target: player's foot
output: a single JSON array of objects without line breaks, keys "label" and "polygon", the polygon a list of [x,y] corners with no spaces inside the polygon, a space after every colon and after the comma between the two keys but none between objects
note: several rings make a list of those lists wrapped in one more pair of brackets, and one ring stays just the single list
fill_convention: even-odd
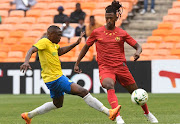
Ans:
[{"label": "player's foot", "polygon": [[26,124],[31,124],[31,121],[31,120],[33,120],[28,117],[28,113],[22,113],[21,116],[26,122]]},{"label": "player's foot", "polygon": [[109,109],[109,120],[110,118],[113,122],[115,120],[116,116],[118,113],[121,107],[121,105],[118,105],[117,107],[113,109]]},{"label": "player's foot", "polygon": [[150,112],[148,114],[144,114],[151,123],[158,123],[158,121],[154,115]]},{"label": "player's foot", "polygon": [[125,123],[121,116],[120,115],[116,117],[116,120],[117,124],[125,124]]}]

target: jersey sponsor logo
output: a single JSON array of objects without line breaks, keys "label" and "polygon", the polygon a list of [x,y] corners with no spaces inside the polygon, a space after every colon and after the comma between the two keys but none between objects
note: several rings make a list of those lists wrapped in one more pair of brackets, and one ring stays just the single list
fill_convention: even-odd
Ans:
[{"label": "jersey sponsor logo", "polygon": [[57,55],[57,52],[52,52],[52,55],[55,56]]},{"label": "jersey sponsor logo", "polygon": [[116,41],[120,41],[120,37],[117,36],[115,39]]}]

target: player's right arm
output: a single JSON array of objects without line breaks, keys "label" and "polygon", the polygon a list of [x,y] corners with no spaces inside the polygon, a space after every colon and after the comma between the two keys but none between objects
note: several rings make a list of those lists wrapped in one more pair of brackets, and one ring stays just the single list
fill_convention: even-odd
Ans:
[{"label": "player's right arm", "polygon": [[31,66],[29,65],[29,61],[31,57],[32,54],[38,51],[38,49],[36,47],[32,46],[28,51],[25,58],[25,62],[20,66],[20,71],[23,71],[23,73],[27,71],[27,69],[31,69]]},{"label": "player's right arm", "polygon": [[85,44],[80,53],[74,67],[74,71],[77,73],[81,73],[82,72],[79,68],[79,66],[78,66],[83,57],[84,57],[89,49],[90,46],[86,45],[88,44]]},{"label": "player's right arm", "polygon": [[82,72],[79,68],[79,66],[78,66],[80,62],[86,54],[89,49],[94,43],[96,40],[96,35],[95,31],[93,31],[90,36],[86,42],[86,43],[82,49],[75,64],[74,67],[74,71],[77,73],[81,73]]}]

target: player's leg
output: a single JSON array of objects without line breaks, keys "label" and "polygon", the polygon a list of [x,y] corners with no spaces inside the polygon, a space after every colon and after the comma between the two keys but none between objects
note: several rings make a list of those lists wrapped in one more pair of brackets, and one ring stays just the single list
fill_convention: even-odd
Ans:
[{"label": "player's leg", "polygon": [[[127,89],[127,90],[131,95],[133,91],[137,89],[138,89],[138,87],[133,77],[128,68],[126,64],[124,63],[121,67],[120,65],[118,70],[116,70],[117,79],[120,84]],[[148,104],[146,104],[142,106],[142,110],[143,109],[145,114],[148,114],[149,112],[147,105]]]},{"label": "player's leg", "polygon": [[31,122],[31,120],[34,116],[38,116],[37,115],[46,113],[54,109],[56,109],[62,107],[64,97],[64,93],[60,90],[58,89],[61,89],[59,83],[60,85],[60,78],[56,80],[51,82],[46,83],[46,85],[50,91],[50,95],[52,99],[53,97],[53,101],[51,102],[47,102],[42,105],[39,107],[29,112],[22,113],[21,116],[26,122],[28,124],[32,123]]},{"label": "player's leg", "polygon": [[99,100],[94,97],[85,89],[79,85],[75,83],[72,83],[71,86],[71,91],[70,93],[74,95],[77,95],[83,98],[84,101],[91,107],[99,111],[104,113],[109,116],[110,119],[113,120],[114,120],[120,108],[120,106],[118,106],[114,109],[109,109],[104,106]]},{"label": "player's leg", "polygon": [[29,112],[22,113],[21,116],[26,122],[26,124],[30,124],[33,117],[34,117],[38,115],[46,113],[54,109],[56,109],[60,107],[62,107],[63,101],[64,96],[59,97],[61,98],[52,99],[54,100],[51,102],[47,102],[42,105],[39,107]]},{"label": "player's leg", "polygon": [[[111,106],[111,108],[114,108],[118,106],[118,100],[116,95],[115,92],[114,85],[115,87],[116,76],[114,72],[114,69],[106,68],[102,67],[104,68],[99,67],[99,71],[100,81],[103,88],[107,89],[107,97],[108,101]],[[118,123],[119,122],[121,122],[117,124],[123,124],[124,122],[120,115],[120,113],[119,111],[116,118],[116,122],[118,117],[118,121],[119,119]]]},{"label": "player's leg", "polygon": [[[133,91],[137,89],[138,89],[138,87],[132,75],[129,71],[128,67],[126,66],[124,66],[121,70],[120,74],[119,74],[118,78],[121,82],[121,85],[125,87],[130,94],[132,94]],[[158,122],[154,115],[149,112],[147,104],[143,104],[145,105],[141,106],[143,110],[145,115],[150,121],[155,123]]]},{"label": "player's leg", "polygon": [[[154,123],[158,123],[158,121],[154,115],[150,112],[149,112],[147,104],[145,104],[141,106],[144,112],[144,114],[150,122]],[[137,86],[136,84],[137,83],[126,86],[124,87],[127,89],[130,94],[132,94],[133,91],[139,88]]]},{"label": "player's leg", "polygon": [[[136,83],[131,84],[126,86],[124,86],[128,91],[131,95],[133,91],[137,89],[138,89],[138,87]],[[147,104],[143,104],[145,105],[141,106],[144,112],[144,114],[148,114],[149,112]]]},{"label": "player's leg", "polygon": [[[107,97],[108,101],[112,108],[113,109],[117,107],[118,105],[118,101],[117,97],[115,93],[114,84],[115,86],[115,81],[111,78],[104,78],[102,84],[103,88],[107,89]],[[120,113],[117,114],[120,115]]]},{"label": "player's leg", "polygon": [[44,114],[54,109],[56,109],[62,107],[63,103],[64,96],[60,96],[59,98],[53,98],[53,101],[51,102],[47,102],[45,103],[41,106],[29,112],[28,113],[28,117],[31,118],[32,118],[37,115]]},{"label": "player's leg", "polygon": [[[114,89],[116,78],[115,74],[112,72],[112,69],[105,68],[101,69],[100,67],[100,74],[99,72],[100,77],[100,81],[102,85],[103,88],[107,89],[107,97],[108,101],[112,108],[112,109],[117,107],[118,105],[118,101],[117,97],[115,93],[115,89]],[[117,116],[121,114],[119,112]]]},{"label": "player's leg", "polygon": [[[108,101],[112,108],[114,108],[118,106],[118,101],[117,96],[116,96],[114,87],[115,83],[115,77],[114,80],[112,79],[113,77],[114,76],[106,76],[108,77],[112,77],[112,78],[108,78],[104,78],[102,82],[102,86],[106,89],[107,89],[107,97]],[[120,117],[120,113],[119,111],[116,117],[116,120],[117,124],[124,124],[125,123],[121,116]]]},{"label": "player's leg", "polygon": [[66,77],[65,76],[61,76],[63,77],[63,82],[61,83],[63,91],[69,94],[76,95],[77,95],[83,98],[86,103],[90,106],[98,110],[108,114],[108,110],[109,111],[106,107],[103,107],[103,104],[95,98],[85,89],[79,85],[75,83],[74,83]]}]

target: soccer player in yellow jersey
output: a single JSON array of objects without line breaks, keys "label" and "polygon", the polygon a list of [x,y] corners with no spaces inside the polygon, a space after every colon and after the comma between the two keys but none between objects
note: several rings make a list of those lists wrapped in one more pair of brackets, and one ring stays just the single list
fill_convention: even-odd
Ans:
[{"label": "soccer player in yellow jersey", "polygon": [[21,116],[26,122],[26,124],[31,124],[31,121],[33,117],[37,115],[46,113],[54,109],[61,108],[63,104],[64,96],[64,92],[68,94],[77,95],[83,98],[83,99],[87,104],[93,108],[106,114],[112,120],[114,120],[121,107],[120,105],[118,106],[114,109],[109,109],[104,106],[101,102],[94,97],[85,89],[79,85],[73,82],[63,75],[60,62],[59,57],[60,56],[66,53],[72,49],[81,42],[81,39],[85,33],[83,31],[81,34],[80,38],[74,43],[69,46],[64,47],[60,48],[58,44],[60,41],[62,34],[62,32],[58,26],[52,25],[47,30],[47,38],[43,38],[41,39],[35,44],[31,47],[27,53],[24,64],[21,65],[20,68],[21,71],[25,72],[32,67],[29,64],[29,58],[30,60],[32,54],[36,52],[38,52],[42,70],[41,73],[43,80],[50,91],[50,95],[53,101],[51,102],[47,102],[41,106],[29,112],[22,113]]}]

